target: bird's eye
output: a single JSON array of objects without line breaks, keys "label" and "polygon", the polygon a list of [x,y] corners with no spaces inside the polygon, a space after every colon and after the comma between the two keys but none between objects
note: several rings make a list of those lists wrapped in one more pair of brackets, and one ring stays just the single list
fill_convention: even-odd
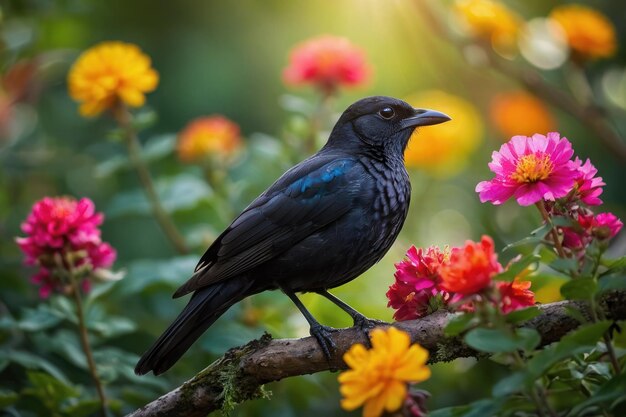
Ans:
[{"label": "bird's eye", "polygon": [[385,119],[390,119],[395,116],[395,112],[392,107],[388,107],[381,109],[378,113],[380,114],[379,115]]}]

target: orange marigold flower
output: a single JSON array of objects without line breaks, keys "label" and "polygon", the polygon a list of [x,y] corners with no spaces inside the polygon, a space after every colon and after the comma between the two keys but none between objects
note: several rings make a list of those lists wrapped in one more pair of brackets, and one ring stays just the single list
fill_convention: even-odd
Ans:
[{"label": "orange marigold flower", "polygon": [[516,44],[518,33],[523,20],[515,13],[509,9],[503,4],[497,1],[487,0],[460,0],[456,2],[456,10],[464,23],[468,31],[474,36],[490,40],[494,48],[499,49],[499,48],[510,49]]},{"label": "orange marigold flower", "polygon": [[471,155],[481,142],[483,134],[483,124],[479,113],[472,104],[460,97],[438,90],[420,92],[405,99],[412,105],[418,107],[437,108],[449,115],[453,119],[454,123],[441,124],[428,129],[420,130],[414,132],[404,154],[407,167],[412,168],[418,168],[438,177],[443,177],[456,174],[465,166]]},{"label": "orange marigold flower", "polygon": [[614,55],[617,47],[615,28],[611,21],[604,15],[596,10],[579,4],[570,4],[557,7],[551,11],[550,18],[563,28],[569,45],[574,52],[579,57],[584,59],[605,58]]},{"label": "orange marigold flower", "polygon": [[178,137],[177,148],[177,152],[181,161],[186,162],[192,162],[199,161],[205,158],[213,156],[220,158],[232,156],[242,145],[239,126],[224,116],[218,115],[200,117],[190,122],[180,133]]},{"label": "orange marigold flower", "polygon": [[480,291],[489,285],[493,276],[502,271],[502,267],[497,259],[497,255],[494,250],[494,242],[489,236],[483,235],[480,242],[467,241],[465,246],[452,249],[449,262],[440,267],[439,272],[442,282],[442,287],[448,291],[460,293],[466,295],[474,294]]},{"label": "orange marigold flower", "polygon": [[556,130],[556,123],[548,107],[540,100],[533,95],[523,91],[517,91],[499,94],[492,101],[490,105],[490,114],[492,121],[497,129],[507,138],[518,135],[522,135],[529,136],[537,132],[550,132]]},{"label": "orange marigold flower", "polygon": [[365,53],[359,48],[352,44],[347,38],[325,35],[307,40],[295,46],[290,52],[288,65],[283,72],[283,80],[288,84],[293,85],[312,84],[326,94],[331,95],[340,87],[344,86],[349,87],[362,85],[370,79],[371,70],[366,59]]},{"label": "orange marigold flower", "polygon": [[423,381],[429,378],[431,373],[429,368],[425,365],[428,358],[428,351],[417,344],[411,345],[409,335],[405,332],[390,326],[387,330],[375,329],[371,332],[372,348],[368,350],[361,344],[353,345],[343,358],[350,369],[339,375],[340,391],[343,397],[341,404],[342,408],[349,411],[364,405],[363,417],[379,417],[384,411],[397,411],[402,405],[407,395],[407,383],[414,383]]},{"label": "orange marigold flower", "polygon": [[145,101],[145,93],[153,91],[156,87],[159,79],[158,74],[151,66],[151,60],[136,45],[115,41],[99,43],[82,53],[71,68],[68,77],[69,92],[72,98],[81,103],[79,110],[82,115],[90,117],[95,116],[121,102],[132,107],[141,107]]}]

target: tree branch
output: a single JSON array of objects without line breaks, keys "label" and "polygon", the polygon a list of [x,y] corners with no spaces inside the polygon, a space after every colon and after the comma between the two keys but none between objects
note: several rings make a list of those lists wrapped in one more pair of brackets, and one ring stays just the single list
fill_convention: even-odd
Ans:
[{"label": "tree branch", "polygon": [[[314,338],[272,340],[268,334],[243,346],[231,349],[222,357],[184,384],[132,413],[127,417],[155,417],[160,416],[183,417],[199,417],[222,407],[229,408],[240,402],[264,396],[263,384],[294,376],[347,368],[341,357],[355,343],[368,344],[366,336],[355,328],[346,328],[332,335],[338,349],[329,364]],[[418,343],[430,351],[430,363],[451,361],[457,358],[485,356],[465,345],[460,338],[452,338],[444,336],[444,329],[452,314],[445,311],[440,311],[421,319],[395,323],[393,325],[409,333],[413,342]],[[592,317],[588,303],[576,301],[565,301],[539,306],[543,313],[523,325],[534,328],[542,335],[542,346],[559,340],[567,333],[578,327],[580,323],[567,313],[567,308],[573,307],[580,310],[586,318]],[[626,320],[626,292],[611,292],[602,298],[601,303],[607,317],[614,320]]]}]

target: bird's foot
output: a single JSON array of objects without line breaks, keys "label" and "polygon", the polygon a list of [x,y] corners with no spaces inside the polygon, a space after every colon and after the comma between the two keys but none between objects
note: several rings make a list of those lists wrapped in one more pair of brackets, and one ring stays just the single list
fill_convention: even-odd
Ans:
[{"label": "bird's foot", "polygon": [[373,328],[378,326],[385,325],[389,324],[380,320],[374,319],[370,319],[362,315],[354,317],[354,327],[362,331],[367,332]]},{"label": "bird's foot", "polygon": [[385,325],[389,325],[386,322],[374,319],[370,319],[362,315],[354,317],[354,327],[360,331],[365,334],[369,347],[371,347],[370,334],[370,330],[378,326]]},{"label": "bird's foot", "polygon": [[310,333],[317,341],[329,363],[330,363],[331,359],[331,350],[333,353],[336,351],[337,347],[331,337],[332,333],[336,332],[339,330],[330,327],[317,324],[310,327]]}]

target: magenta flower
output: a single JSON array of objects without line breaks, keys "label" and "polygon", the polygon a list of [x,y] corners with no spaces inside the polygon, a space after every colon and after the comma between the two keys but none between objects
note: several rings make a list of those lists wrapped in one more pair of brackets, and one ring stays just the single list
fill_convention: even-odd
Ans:
[{"label": "magenta flower", "polygon": [[[42,298],[46,298],[54,291],[62,291],[64,283],[58,269],[69,269],[68,255],[72,254],[74,268],[93,270],[111,267],[116,257],[116,251],[108,244],[101,241],[99,226],[103,220],[103,213],[96,213],[94,204],[91,200],[84,198],[78,201],[69,197],[60,197],[56,198],[46,197],[34,204],[31,211],[26,220],[22,225],[22,231],[28,236],[15,238],[17,243],[26,256],[25,261],[27,265],[39,265],[39,270],[31,280],[40,287],[39,293]],[[88,290],[89,282],[81,281],[83,290]]]},{"label": "magenta flower", "polygon": [[499,152],[492,152],[492,162],[488,164],[491,170],[497,175],[492,180],[480,182],[476,187],[481,202],[489,201],[497,205],[501,204],[513,196],[521,206],[527,206],[542,200],[553,200],[565,196],[572,190],[577,173],[570,160],[573,155],[573,150],[571,144],[565,137],[561,138],[558,132],[551,132],[546,135],[535,134],[531,137],[521,136],[515,136],[508,142],[502,145]]},{"label": "magenta flower", "polygon": [[421,248],[417,249],[412,245],[406,255],[406,259],[396,265],[395,282],[386,294],[389,301],[387,306],[396,309],[394,319],[398,321],[408,320],[427,316],[431,298],[439,296],[445,304],[458,301],[460,297],[445,291],[439,285],[441,280],[438,273],[440,266],[447,261],[449,254],[448,250],[441,251],[438,247],[433,246],[425,250]]},{"label": "magenta flower", "polygon": [[599,239],[609,239],[615,236],[622,229],[623,225],[622,221],[616,216],[612,213],[606,212],[608,213],[600,213],[595,216],[591,227],[592,229],[592,234]]},{"label": "magenta flower", "polygon": [[602,177],[593,177],[597,174],[597,170],[588,158],[584,164],[577,156],[572,163],[572,165],[577,171],[575,186],[576,191],[581,201],[588,205],[599,205],[603,203],[598,197],[603,191],[602,186],[607,185],[603,182]]}]

